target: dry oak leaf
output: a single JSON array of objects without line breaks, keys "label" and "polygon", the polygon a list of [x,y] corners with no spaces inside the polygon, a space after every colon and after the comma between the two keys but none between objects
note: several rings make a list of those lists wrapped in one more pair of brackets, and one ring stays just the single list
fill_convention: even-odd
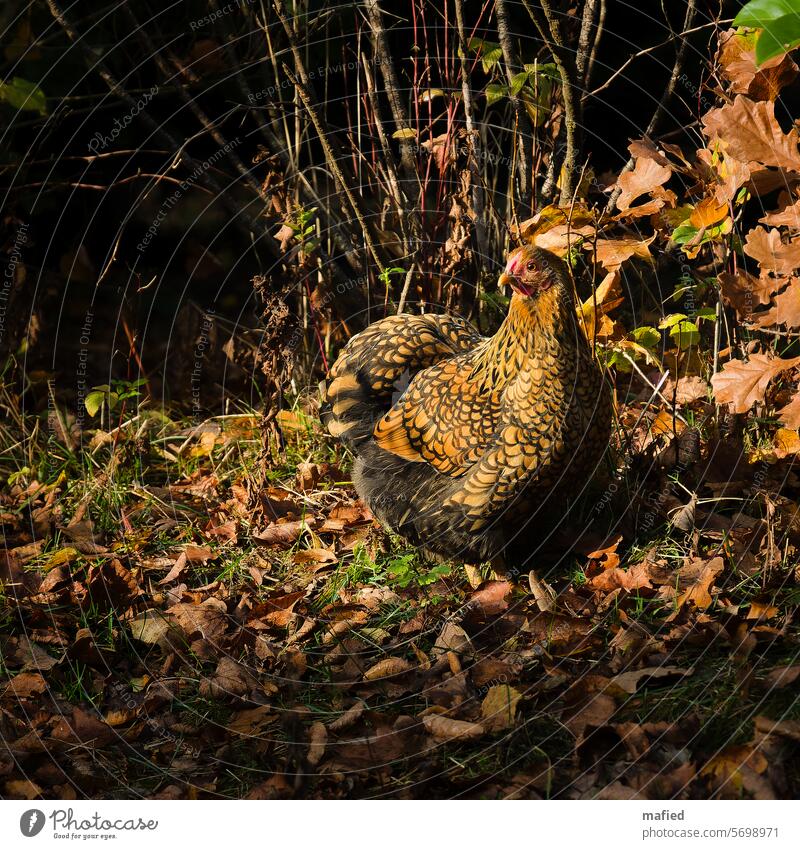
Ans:
[{"label": "dry oak leaf", "polygon": [[641,158],[653,160],[658,164],[669,169],[670,164],[663,152],[659,150],[653,141],[646,137],[633,141],[628,145],[628,149],[632,157],[637,160]]},{"label": "dry oak leaf", "polygon": [[771,271],[777,274],[791,274],[800,267],[800,243],[782,243],[780,233],[776,228],[768,230],[758,225],[748,233],[743,249],[744,253],[758,261],[762,270]]},{"label": "dry oak leaf", "polygon": [[133,575],[117,558],[97,566],[90,567],[87,580],[89,595],[92,601],[102,608],[108,607],[118,609],[127,608],[139,594],[139,588]]},{"label": "dry oak leaf", "polygon": [[594,589],[604,592],[610,592],[619,588],[629,591],[652,588],[647,563],[637,563],[625,570],[615,567],[607,569],[590,580],[589,585]]},{"label": "dry oak leaf", "polygon": [[8,683],[0,695],[0,698],[14,697],[18,699],[23,698],[29,698],[36,695],[40,695],[47,690],[47,685],[42,675],[38,673],[28,672],[22,672],[13,677]]},{"label": "dry oak leaf", "polygon": [[[705,609],[709,607],[713,600],[710,594],[710,590],[715,580],[724,570],[724,560],[720,557],[715,557],[702,564],[694,582],[677,598],[676,605],[679,610],[686,603],[691,602],[697,609]],[[679,573],[683,572],[686,566]]]},{"label": "dry oak leaf", "polygon": [[312,517],[305,520],[290,521],[281,523],[273,523],[266,527],[262,532],[253,534],[252,539],[259,544],[268,545],[277,545],[288,547],[294,544],[307,530],[315,528],[317,523]]},{"label": "dry oak leaf", "polygon": [[103,746],[119,738],[117,732],[102,720],[78,708],[74,709],[71,717],[63,716],[54,728],[52,734],[53,739],[73,745],[96,746]]},{"label": "dry oak leaf", "polygon": [[747,163],[755,161],[764,165],[795,171],[800,170],[800,154],[798,150],[798,133],[794,127],[785,135],[775,117],[775,105],[770,102],[755,102],[742,95],[738,95],[732,103],[709,111],[702,118],[704,134],[711,140],[717,139],[723,144],[725,151],[737,159]]},{"label": "dry oak leaf", "polygon": [[404,659],[395,657],[387,657],[374,665],[364,673],[364,680],[371,681],[402,675],[411,671],[414,669],[413,665]]},{"label": "dry oak leaf", "polygon": [[719,274],[718,278],[724,300],[737,311],[739,317],[745,320],[750,320],[755,307],[769,304],[774,293],[783,283],[765,274],[759,277],[749,274],[741,269],[735,274],[724,272]]},{"label": "dry oak leaf", "polygon": [[668,387],[665,391],[666,397],[671,398],[674,393],[675,403],[681,405],[686,404],[690,404],[697,400],[706,399],[708,392],[708,383],[703,378],[696,376],[690,376],[688,377],[680,377],[675,385],[669,380]]},{"label": "dry oak leaf", "polygon": [[367,708],[366,704],[363,700],[358,699],[340,716],[335,720],[328,724],[331,731],[338,732],[348,728],[355,724],[359,718],[363,715]]},{"label": "dry oak leaf", "polygon": [[792,328],[800,327],[800,278],[793,277],[788,287],[774,298],[774,305],[769,309],[753,317],[751,322],[758,327],[769,327],[773,325],[785,325]]},{"label": "dry oak leaf", "polygon": [[781,209],[768,213],[759,220],[760,222],[773,227],[786,226],[795,230],[800,230],[800,199],[790,203],[787,193],[783,193],[782,198],[778,199],[785,201]]},{"label": "dry oak leaf", "polygon": [[484,726],[478,723],[453,719],[442,715],[431,714],[423,717],[423,723],[427,732],[437,740],[442,741],[468,741],[477,739],[483,736],[485,732]]},{"label": "dry oak leaf", "polygon": [[174,605],[168,609],[167,613],[171,614],[188,637],[197,635],[204,639],[216,641],[223,635],[227,627],[228,621],[227,607],[221,600],[214,598],[208,598],[199,605],[182,602]]},{"label": "dry oak leaf", "polygon": [[788,428],[795,430],[800,430],[800,393],[797,393],[789,403],[780,410],[778,417],[780,422]]},{"label": "dry oak leaf", "polygon": [[723,76],[731,82],[731,92],[735,94],[745,94],[756,100],[775,100],[781,89],[793,82],[798,73],[798,67],[788,54],[781,54],[770,59],[758,67],[755,58],[755,33],[742,34],[732,29],[720,34],[720,44],[719,61]]},{"label": "dry oak leaf", "polygon": [[631,695],[636,693],[640,685],[655,679],[665,678],[670,679],[687,677],[693,674],[694,667],[686,668],[674,666],[657,666],[623,672],[613,677],[607,687],[607,691],[613,695]]},{"label": "dry oak leaf", "polygon": [[469,637],[464,629],[453,622],[447,621],[443,626],[437,638],[433,648],[433,655],[439,655],[451,651],[458,655],[469,655],[474,654],[474,649]]},{"label": "dry oak leaf", "polygon": [[258,737],[266,727],[277,722],[279,717],[270,705],[261,705],[257,707],[236,712],[228,723],[227,729],[232,732],[247,737]]},{"label": "dry oak leaf", "polygon": [[596,260],[607,272],[618,271],[622,263],[635,256],[645,260],[652,261],[652,257],[649,250],[649,246],[657,235],[653,234],[650,238],[645,240],[629,239],[599,239],[593,244],[589,242],[584,244],[584,249],[595,254]]},{"label": "dry oak leaf", "polygon": [[230,696],[242,696],[249,692],[252,682],[245,668],[230,657],[223,657],[219,662],[212,678],[208,679],[202,679],[199,686],[199,694],[205,698],[224,698]]},{"label": "dry oak leaf", "polygon": [[500,580],[496,581],[488,581],[471,595],[467,604],[468,609],[478,613],[483,616],[493,616],[505,612],[509,606],[507,598],[513,590],[513,586],[509,581]]},{"label": "dry oak leaf", "polygon": [[776,375],[800,363],[800,357],[789,359],[772,358],[762,354],[751,354],[748,361],[732,360],[725,364],[721,371],[712,376],[711,380],[714,396],[718,404],[730,404],[734,413],[746,413],[756,403],[764,403],[767,385]]},{"label": "dry oak leaf", "polygon": [[162,642],[170,631],[170,622],[160,610],[153,608],[141,612],[128,622],[132,638],[150,645],[158,644]]},{"label": "dry oak leaf", "polygon": [[185,552],[181,552],[166,576],[158,582],[158,586],[164,586],[181,577],[188,567],[188,560]]},{"label": "dry oak leaf", "polygon": [[622,211],[628,210],[634,200],[662,185],[670,178],[672,173],[671,169],[648,157],[636,159],[634,169],[620,175],[617,182],[617,187],[621,189],[617,202],[617,207]]},{"label": "dry oak leaf", "polygon": [[775,688],[779,688],[792,685],[800,676],[800,664],[774,668],[766,675],[763,683],[765,688],[770,689]]},{"label": "dry oak leaf", "polygon": [[506,684],[498,684],[490,687],[481,705],[482,718],[481,723],[487,731],[501,731],[512,727],[515,723],[518,703],[522,697],[521,693],[514,688]]},{"label": "dry oak leaf", "polygon": [[536,234],[532,241],[536,246],[562,256],[567,253],[570,248],[594,236],[596,232],[595,226],[590,224],[578,226],[574,224],[565,223],[555,225],[548,230]]}]

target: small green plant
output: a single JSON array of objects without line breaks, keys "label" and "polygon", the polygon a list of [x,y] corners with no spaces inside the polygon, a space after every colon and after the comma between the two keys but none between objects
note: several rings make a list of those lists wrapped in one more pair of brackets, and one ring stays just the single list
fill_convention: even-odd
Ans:
[{"label": "small green plant", "polygon": [[389,581],[392,585],[401,589],[414,585],[421,587],[429,586],[452,573],[452,566],[448,563],[438,564],[423,570],[419,570],[416,556],[413,552],[395,557],[387,563],[386,568]]},{"label": "small green plant", "polygon": [[108,415],[126,400],[133,398],[138,400],[140,393],[139,388],[146,383],[146,379],[142,378],[135,381],[117,380],[112,380],[111,384],[94,386],[83,402],[87,413],[92,419],[105,408]]},{"label": "small green plant", "polygon": [[379,278],[387,290],[389,289],[391,281],[391,275],[396,274],[401,275],[405,275],[405,269],[398,267],[387,267],[379,274]]}]

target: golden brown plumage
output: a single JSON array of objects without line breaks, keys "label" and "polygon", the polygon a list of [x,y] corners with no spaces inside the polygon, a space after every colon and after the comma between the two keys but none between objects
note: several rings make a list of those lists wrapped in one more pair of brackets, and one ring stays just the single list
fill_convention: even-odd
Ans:
[{"label": "golden brown plumage", "polygon": [[395,316],[379,321],[351,339],[330,371],[324,416],[329,431],[350,446],[355,455],[354,480],[359,493],[383,523],[431,553],[475,562],[496,556],[508,548],[531,552],[530,524],[552,525],[553,511],[590,478],[608,443],[611,415],[609,390],[578,323],[567,269],[558,257],[529,245],[511,253],[501,283],[510,283],[514,291],[508,315],[494,337],[484,338],[462,319],[446,316]]}]

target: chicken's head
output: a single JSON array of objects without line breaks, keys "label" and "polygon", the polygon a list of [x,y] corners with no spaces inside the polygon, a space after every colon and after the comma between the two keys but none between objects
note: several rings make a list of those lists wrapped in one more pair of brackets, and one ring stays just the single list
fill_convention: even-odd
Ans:
[{"label": "chicken's head", "polygon": [[524,245],[511,252],[508,257],[504,273],[500,277],[498,282],[501,286],[508,285],[517,293],[525,297],[534,298],[556,286],[563,286],[569,282],[565,263],[554,254],[531,245]]}]

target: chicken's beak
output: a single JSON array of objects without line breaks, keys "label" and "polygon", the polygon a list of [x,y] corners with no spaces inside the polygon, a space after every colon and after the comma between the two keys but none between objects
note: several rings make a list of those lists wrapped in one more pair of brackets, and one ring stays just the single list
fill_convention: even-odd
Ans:
[{"label": "chicken's beak", "polygon": [[504,272],[500,276],[498,282],[499,287],[510,287],[513,289],[515,284],[519,281],[512,275]]}]

